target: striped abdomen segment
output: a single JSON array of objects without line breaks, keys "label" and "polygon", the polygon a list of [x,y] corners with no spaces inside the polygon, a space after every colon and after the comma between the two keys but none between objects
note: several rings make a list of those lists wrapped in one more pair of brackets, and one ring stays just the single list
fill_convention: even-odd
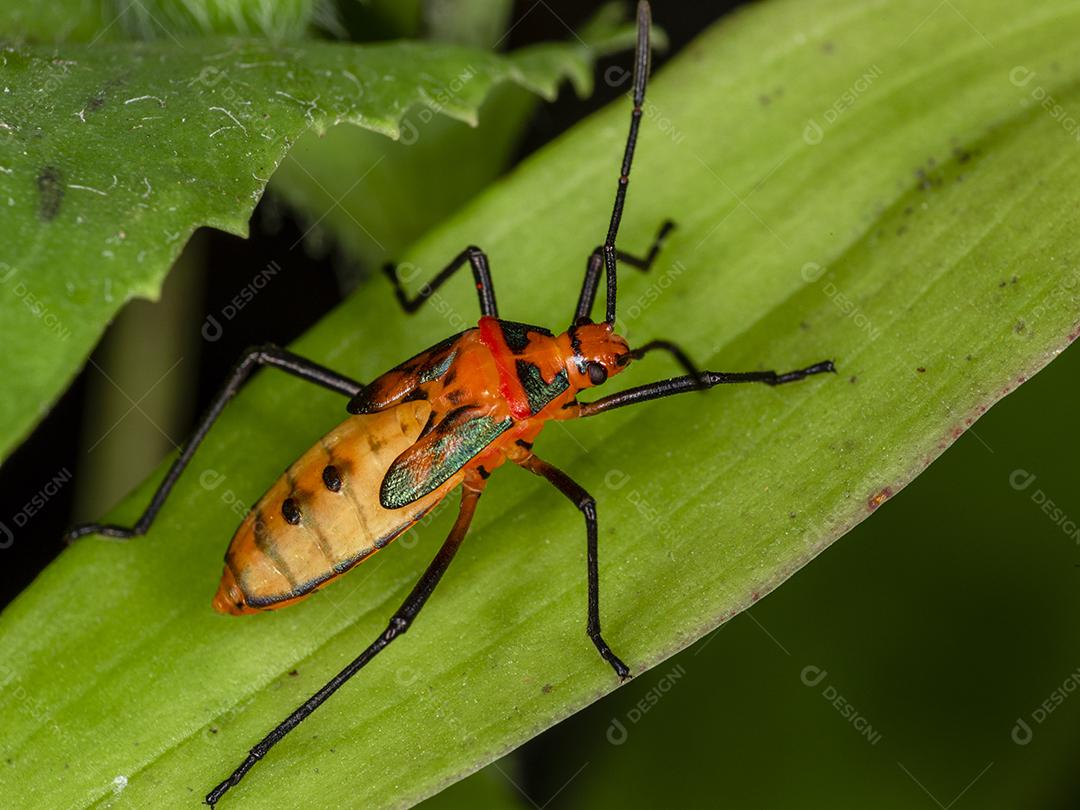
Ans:
[{"label": "striped abdomen segment", "polygon": [[297,460],[255,505],[235,534],[226,553],[224,574],[213,604],[219,612],[238,614],[276,608],[295,601],[348,570],[400,535],[459,483],[458,475],[428,495],[401,509],[385,509],[379,503],[379,489],[386,471],[397,456],[415,442],[429,417],[430,405],[415,400],[375,414],[349,417]]}]

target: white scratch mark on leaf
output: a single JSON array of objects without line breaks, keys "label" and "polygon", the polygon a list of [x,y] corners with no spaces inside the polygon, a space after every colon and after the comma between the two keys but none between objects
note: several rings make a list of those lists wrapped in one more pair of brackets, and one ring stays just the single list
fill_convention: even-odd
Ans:
[{"label": "white scratch mark on leaf", "polygon": [[155,95],[144,95],[127,99],[123,103],[126,105],[140,101],[151,100],[157,101],[161,108],[165,108],[166,104],[165,100]]},{"label": "white scratch mark on leaf", "polygon": [[82,185],[74,184],[68,184],[67,188],[73,189],[84,190],[89,191],[102,196],[108,196],[106,191],[104,191],[91,187]]},{"label": "white scratch mark on leaf", "polygon": [[146,187],[146,191],[140,196],[143,198],[148,198],[152,191],[152,188],[148,178],[144,177],[143,181]]},{"label": "white scratch mark on leaf", "polygon": [[341,74],[354,83],[357,87],[358,90],[362,95],[363,91],[363,86],[358,77],[346,69],[341,69]]},{"label": "white scratch mark on leaf", "polygon": [[0,172],[2,172],[5,174],[11,175],[13,173],[13,169],[1,166],[0,167]]},{"label": "white scratch mark on leaf", "polygon": [[305,115],[309,122],[313,120],[312,111],[318,109],[317,103],[320,97],[320,95],[309,101],[299,99],[283,91],[277,90],[275,94],[286,98],[300,105],[305,107]]},{"label": "white scratch mark on leaf", "polygon": [[75,116],[79,118],[81,122],[85,123],[85,107],[79,111],[73,114]]},{"label": "white scratch mark on leaf", "polygon": [[219,133],[225,130],[232,129],[238,127],[243,130],[244,133],[247,134],[247,128],[228,110],[219,106],[213,106],[208,109],[211,111],[219,111],[226,115],[231,120],[234,122],[235,126],[225,126],[211,132],[209,137],[212,138]]}]

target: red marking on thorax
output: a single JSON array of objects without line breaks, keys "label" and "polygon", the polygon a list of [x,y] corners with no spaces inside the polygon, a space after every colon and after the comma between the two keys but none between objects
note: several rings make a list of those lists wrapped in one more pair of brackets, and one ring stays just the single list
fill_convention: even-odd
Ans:
[{"label": "red marking on thorax", "polygon": [[511,353],[496,319],[489,316],[483,316],[478,323],[480,341],[491,353],[499,375],[499,390],[509,407],[512,416],[517,420],[527,419],[532,413],[527,398],[515,371],[509,364]]}]

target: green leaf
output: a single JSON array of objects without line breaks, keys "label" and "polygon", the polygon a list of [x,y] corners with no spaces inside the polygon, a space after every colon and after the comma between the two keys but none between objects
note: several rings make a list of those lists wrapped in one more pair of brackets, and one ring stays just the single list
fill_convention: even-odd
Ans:
[{"label": "green leaf", "polygon": [[119,14],[120,23],[131,36],[144,40],[159,39],[171,39],[176,43],[181,38],[194,35],[221,34],[264,37],[279,40],[302,36],[310,21],[320,0],[277,0],[273,3],[267,3],[262,0],[140,0],[140,2],[124,3]]},{"label": "green leaf", "polygon": [[0,6],[0,36],[22,40],[55,42],[72,41],[86,41],[96,38],[112,38],[120,34],[121,29],[110,24],[116,20],[107,5],[107,0],[57,0],[47,3],[8,3]]},{"label": "green leaf", "polygon": [[167,38],[176,41],[194,35],[217,34],[262,36],[279,39],[301,36],[320,7],[326,7],[318,0],[291,0],[269,4],[260,0],[140,0],[136,2],[121,0],[56,0],[56,2],[36,4],[9,4],[0,9],[0,30],[4,35],[31,41],[67,41],[96,42],[117,39],[126,35],[141,39]]},{"label": "green leaf", "polygon": [[[1080,9],[1065,0],[1023,4],[993,0],[873,5],[847,0],[779,0],[751,7],[689,46],[652,84],[620,245],[641,252],[664,216],[680,223],[652,274],[621,276],[621,325],[636,344],[655,336],[677,339],[707,368],[792,368],[832,356],[842,373],[785,388],[741,387],[661,401],[545,432],[536,449],[590,489],[599,502],[604,635],[637,673],[657,663],[770,591],[920,472],[994,402],[1048,362],[1074,336],[1080,308],[1073,243],[1080,215],[1073,201],[1080,173],[1074,110],[1080,97]],[[267,372],[229,406],[147,538],[123,545],[92,539],[67,550],[0,618],[5,795],[31,795],[46,806],[146,806],[191,803],[226,774],[252,744],[374,638],[436,549],[455,506],[301,606],[244,620],[214,615],[208,607],[238,504],[250,504],[286,465],[341,417],[341,399]],[[430,794],[614,688],[615,678],[584,637],[584,529],[578,512],[555,491],[517,469],[494,475],[468,542],[416,627],[277,747],[228,798],[230,805],[403,805]],[[430,275],[469,241],[489,251],[505,316],[559,327],[570,318],[585,257],[604,232],[629,110],[623,101],[572,130],[423,241],[407,258]],[[397,312],[385,285],[367,286],[296,345],[300,352],[365,380],[475,318],[472,286],[459,278],[434,307],[409,319]],[[674,373],[665,360],[648,360],[625,372],[627,385]],[[150,498],[150,481],[110,518],[130,522]]]},{"label": "green leaf", "polygon": [[350,123],[398,139],[402,117],[414,107],[475,125],[477,109],[497,82],[512,81],[550,99],[561,77],[568,74],[580,91],[589,88],[591,53],[581,44],[536,46],[506,57],[453,45],[402,43],[367,46],[310,43],[285,47],[251,41],[195,40],[180,48],[168,40],[148,45],[69,45],[62,49],[11,47],[1,53],[5,106],[0,112],[0,227],[5,237],[0,259],[0,342],[6,348],[0,366],[8,385],[0,405],[0,458],[28,432],[79,368],[110,319],[131,297],[156,297],[163,276],[194,229],[204,224],[244,236],[251,210],[290,146],[309,130],[319,134],[335,123]]}]

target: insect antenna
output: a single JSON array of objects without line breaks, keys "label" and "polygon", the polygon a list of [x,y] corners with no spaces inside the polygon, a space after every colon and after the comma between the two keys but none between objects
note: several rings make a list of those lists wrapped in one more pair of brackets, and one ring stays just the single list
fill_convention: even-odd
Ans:
[{"label": "insect antenna", "polygon": [[606,294],[606,322],[614,325],[616,317],[616,250],[615,243],[622,215],[633,157],[637,139],[650,64],[650,36],[651,15],[649,3],[644,0],[640,0],[637,7],[637,35],[633,79],[633,109],[618,182],[612,214],[603,249],[607,287]]}]

